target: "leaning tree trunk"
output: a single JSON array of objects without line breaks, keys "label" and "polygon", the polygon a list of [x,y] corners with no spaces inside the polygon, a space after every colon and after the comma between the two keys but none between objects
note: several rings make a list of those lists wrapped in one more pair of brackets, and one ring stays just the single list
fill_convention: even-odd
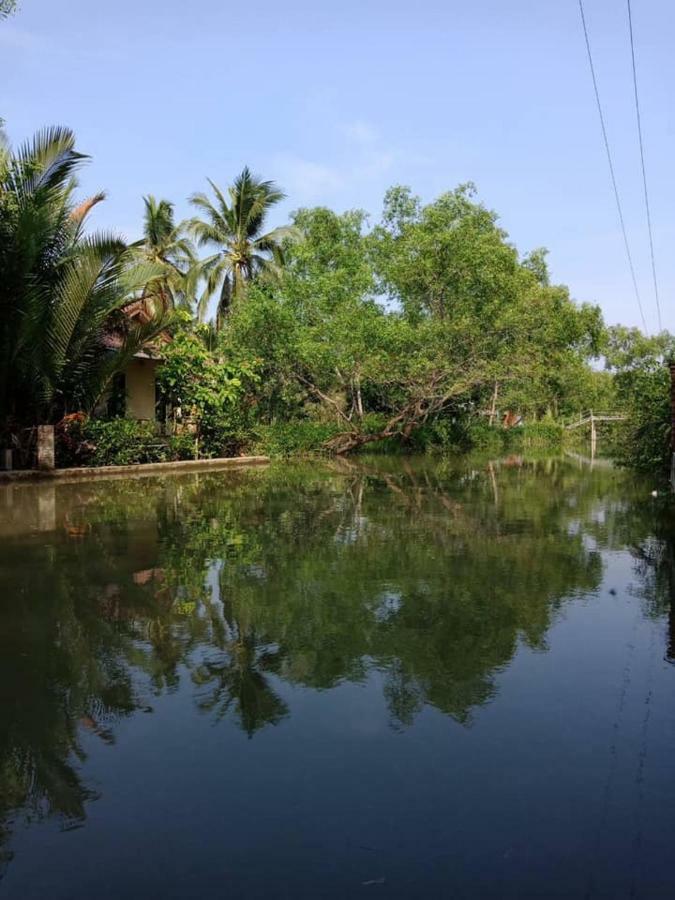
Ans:
[{"label": "leaning tree trunk", "polygon": [[449,401],[451,394],[427,399],[416,399],[410,402],[386,423],[384,427],[378,432],[363,432],[356,428],[337,435],[332,438],[324,445],[326,449],[339,455],[347,454],[369,443],[373,443],[396,437],[407,440],[415,429],[425,423],[430,415],[437,413],[445,407]]}]

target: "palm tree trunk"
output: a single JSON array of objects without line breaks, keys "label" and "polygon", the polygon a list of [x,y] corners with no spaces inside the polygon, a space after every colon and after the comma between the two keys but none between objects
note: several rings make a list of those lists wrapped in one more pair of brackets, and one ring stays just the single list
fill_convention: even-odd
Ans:
[{"label": "palm tree trunk", "polygon": [[216,316],[216,325],[218,330],[221,329],[230,311],[232,302],[232,287],[229,275],[226,275],[223,281]]}]

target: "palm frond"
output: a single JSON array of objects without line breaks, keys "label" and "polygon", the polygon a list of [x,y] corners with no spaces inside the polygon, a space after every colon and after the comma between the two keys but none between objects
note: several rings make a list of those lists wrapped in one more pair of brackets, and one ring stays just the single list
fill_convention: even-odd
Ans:
[{"label": "palm frond", "polygon": [[80,225],[94,206],[106,199],[106,195],[104,191],[100,191],[83,201],[74,208],[70,214],[71,220],[77,224]]},{"label": "palm frond", "polygon": [[68,128],[56,126],[38,131],[33,139],[20,147],[14,159],[13,176],[17,193],[22,194],[33,193],[37,191],[63,187],[79,165],[89,157],[74,150],[75,138],[74,133]]},{"label": "palm frond", "polygon": [[188,220],[184,225],[199,247],[212,246],[218,248],[214,254],[199,264],[199,275],[205,284],[198,302],[198,315],[203,321],[210,300],[219,292],[217,320],[221,324],[232,303],[245,295],[247,283],[257,274],[268,270],[276,272],[284,263],[283,242],[294,237],[296,231],[293,227],[278,228],[263,234],[265,220],[271,208],[286,196],[273,181],[265,181],[254,175],[248,167],[244,167],[225,194],[212,180],[208,179],[213,195],[213,199],[203,193],[194,194],[190,199],[200,214]]}]

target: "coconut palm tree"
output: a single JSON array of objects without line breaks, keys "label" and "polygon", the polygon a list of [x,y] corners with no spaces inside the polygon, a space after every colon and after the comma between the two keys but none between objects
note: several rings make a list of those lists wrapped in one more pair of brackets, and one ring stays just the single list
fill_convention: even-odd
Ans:
[{"label": "coconut palm tree", "polygon": [[[9,430],[15,425],[53,422],[66,411],[91,409],[114,374],[122,369],[141,346],[166,327],[166,318],[154,317],[143,326],[129,321],[122,310],[163,272],[151,263],[139,264],[133,252],[115,236],[98,233],[84,235],[87,213],[104,197],[100,193],[78,205],[74,200],[75,172],[85,157],[76,151],[73,132],[64,128],[51,128],[40,132],[16,152],[6,151],[0,155],[0,427]],[[111,330],[115,332],[115,342],[109,342]]]},{"label": "coconut palm tree", "polygon": [[153,303],[160,310],[169,310],[177,307],[191,308],[194,303],[199,272],[196,255],[192,243],[185,235],[182,223],[176,225],[174,219],[174,205],[166,199],[157,200],[153,195],[144,197],[144,229],[143,239],[134,245],[140,259],[150,262],[160,267],[163,272],[162,277],[154,281],[145,294],[145,299]]},{"label": "coconut palm tree", "polygon": [[16,11],[17,4],[17,0],[0,0],[0,20],[6,19]]},{"label": "coconut palm tree", "polygon": [[203,216],[190,219],[187,225],[200,247],[216,247],[215,252],[201,262],[201,273],[206,283],[198,305],[199,320],[204,319],[210,298],[218,293],[217,322],[221,325],[233,302],[245,295],[247,283],[256,275],[276,273],[283,264],[282,240],[293,232],[290,228],[277,228],[268,232],[263,232],[267,216],[271,208],[284,199],[285,195],[272,181],[266,181],[254,176],[246,166],[228,190],[228,197],[209,179],[215,199],[211,200],[205,193],[196,193],[189,199]]}]

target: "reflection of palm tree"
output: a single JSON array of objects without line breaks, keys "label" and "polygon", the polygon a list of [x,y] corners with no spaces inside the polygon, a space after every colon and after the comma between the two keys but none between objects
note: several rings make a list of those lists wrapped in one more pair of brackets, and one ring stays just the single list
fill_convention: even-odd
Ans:
[{"label": "reflection of palm tree", "polygon": [[274,691],[264,673],[277,670],[279,652],[266,644],[257,642],[254,635],[243,635],[229,642],[226,652],[215,659],[206,660],[193,674],[195,684],[205,689],[199,701],[200,708],[207,711],[215,711],[217,720],[221,719],[233,710],[242,728],[250,737],[267,724],[276,725],[289,714],[287,705]]}]

